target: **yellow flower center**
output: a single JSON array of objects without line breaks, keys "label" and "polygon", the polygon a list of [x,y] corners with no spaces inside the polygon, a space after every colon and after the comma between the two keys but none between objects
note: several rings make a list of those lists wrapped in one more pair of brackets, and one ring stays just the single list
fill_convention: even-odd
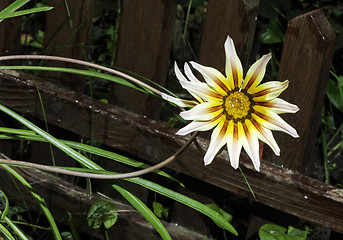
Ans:
[{"label": "yellow flower center", "polygon": [[253,103],[251,99],[248,94],[243,92],[244,91],[233,91],[224,97],[223,102],[223,106],[226,114],[229,120],[240,121],[242,121],[251,113],[252,109]]}]

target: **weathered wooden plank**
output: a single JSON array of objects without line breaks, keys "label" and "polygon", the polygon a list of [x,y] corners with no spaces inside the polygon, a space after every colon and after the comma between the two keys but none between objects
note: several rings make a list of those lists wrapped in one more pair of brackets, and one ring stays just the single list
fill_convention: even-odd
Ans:
[{"label": "weathered wooden plank", "polygon": [[[171,43],[171,38],[175,16],[175,1],[171,0],[159,0],[155,1],[145,0],[138,1],[132,0],[125,0],[122,4],[120,23],[118,38],[116,49],[115,66],[132,72],[149,79],[163,86],[167,75]],[[109,102],[113,103],[126,109],[153,119],[159,119],[160,113],[160,104],[158,100],[153,97],[123,86],[113,85]]]},{"label": "weathered wooden plank", "polygon": [[[299,217],[331,228],[336,231],[343,233],[343,190],[320,182],[292,171],[274,165],[262,160],[260,172],[256,172],[246,154],[241,154],[241,166],[259,202]],[[158,122],[150,120],[110,105],[95,100],[94,133],[94,139],[155,163],[160,161],[174,152],[185,142],[186,137],[174,136],[176,130]],[[40,90],[42,98],[46,105],[47,122],[84,136],[90,136],[91,112],[91,99],[85,96],[64,89],[60,89],[49,83],[36,79],[36,83]],[[251,198],[251,194],[239,171],[233,170],[225,159],[226,150],[210,165],[204,168],[203,161],[203,156],[194,146],[190,146],[179,158],[167,167],[245,197]],[[16,111],[29,113],[42,118],[39,101],[36,95],[34,84],[23,75],[13,71],[10,75],[1,72],[0,77],[0,102]],[[199,139],[200,144],[204,146],[208,145],[207,140]],[[24,91],[17,94],[17,90]]]},{"label": "weathered wooden plank", "polygon": [[320,115],[334,50],[335,42],[335,34],[331,27],[322,10],[316,10],[302,15],[291,20],[288,24],[278,77],[278,80],[283,81],[287,79],[290,81],[289,88],[282,94],[282,98],[299,106],[300,110],[297,114],[285,115],[284,119],[297,129],[300,138],[296,139],[292,139],[282,134],[275,134],[281,149],[281,157],[283,161],[283,165],[288,168],[303,173],[307,173],[311,164],[317,135],[317,131],[320,121]]},{"label": "weathered wooden plank", "polygon": [[[7,55],[14,54],[18,52],[20,48],[21,24],[22,20],[20,16],[15,18],[6,19],[0,23],[0,54],[3,55]],[[14,2],[11,0],[3,0],[1,1],[0,2],[0,10],[4,9],[5,8]]]},{"label": "weathered wooden plank", "polygon": [[[44,53],[48,55],[54,55],[75,58],[84,60],[89,50],[90,39],[93,17],[94,0],[83,0],[81,1],[72,2],[64,1],[48,1],[48,5],[54,7],[51,11],[47,12],[45,22],[44,49]],[[83,92],[85,88],[85,79],[83,76],[79,76],[63,73],[53,73],[52,78],[57,82],[69,88]],[[71,64],[60,63],[59,67],[67,67]],[[69,18],[67,9],[69,10],[70,18]],[[55,62],[53,66],[57,66]]]},{"label": "weathered wooden plank", "polygon": [[225,59],[225,54],[223,45],[228,34],[234,40],[237,52],[242,62],[243,66],[247,66],[253,42],[256,23],[258,12],[259,0],[244,0],[240,1],[232,0],[217,0],[215,1],[209,1],[203,31],[202,33],[201,46],[199,53],[199,62],[204,65],[214,67],[224,73]]},{"label": "weathered wooden plank", "polygon": [[[61,223],[69,224],[68,212],[72,214],[74,222],[79,230],[102,239],[104,239],[100,231],[89,229],[87,221],[87,214],[90,207],[97,200],[111,201],[117,207],[118,213],[118,219],[115,225],[108,230],[109,239],[117,239],[121,240],[132,239],[142,240],[151,239],[158,239],[159,236],[150,223],[136,210],[130,205],[120,202],[117,200],[107,198],[97,193],[93,193],[91,198],[86,190],[76,186],[50,174],[45,173],[38,170],[28,169],[21,169],[15,168],[15,170],[27,180],[33,187],[35,192],[45,199],[49,208],[53,215],[56,222]],[[25,201],[25,206],[29,206],[30,209],[37,212],[41,211],[36,201],[32,196],[30,192],[24,188],[19,182],[16,183],[19,189],[14,187],[14,184],[8,174],[0,167],[0,174],[1,190],[6,194],[10,201],[24,206],[22,201]],[[203,239],[202,235],[184,228],[182,226],[162,221],[172,238],[180,240],[192,239],[199,240]]]}]

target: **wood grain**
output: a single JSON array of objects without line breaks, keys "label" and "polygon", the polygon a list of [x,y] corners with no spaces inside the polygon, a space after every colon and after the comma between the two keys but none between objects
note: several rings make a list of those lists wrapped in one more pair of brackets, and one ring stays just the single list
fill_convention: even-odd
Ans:
[{"label": "wood grain", "polygon": [[246,68],[252,47],[258,11],[259,1],[257,0],[244,0],[240,1],[232,0],[218,0],[214,1],[209,1],[202,35],[200,52],[199,53],[199,63],[216,68],[223,73],[225,73],[224,69],[225,63],[224,43],[228,34],[233,39],[235,44],[237,53],[242,62],[242,66]]},{"label": "wood grain", "polygon": [[[329,227],[343,234],[343,190],[320,182],[295,172],[274,165],[262,160],[260,172],[256,172],[246,154],[241,154],[241,166],[259,202],[307,220]],[[175,152],[185,141],[187,137],[181,137],[174,134],[176,130],[158,122],[134,114],[111,105],[94,100],[95,111],[94,122],[94,138],[98,141],[125,151],[154,163],[158,162]],[[57,88],[52,84],[37,79],[36,83],[40,90],[45,105],[48,122],[59,127],[69,130],[83,136],[90,137],[91,121],[91,99],[71,91]],[[210,165],[205,167],[203,163],[203,156],[192,144],[177,160],[168,166],[169,168],[223,189],[248,198],[253,198],[240,172],[234,170],[225,159],[226,150]],[[23,74],[14,71],[0,74],[0,102],[16,111],[29,113],[38,117],[42,118],[39,100],[36,93],[34,84]],[[206,149],[208,141],[199,138],[200,144]],[[16,89],[27,92],[26,95],[16,93]]]},{"label": "wood grain", "polygon": [[[175,1],[171,0],[159,0],[155,1],[145,0],[138,1],[132,0],[125,0],[122,5],[118,38],[116,50],[115,66],[129,71],[151,80],[163,86],[167,75],[171,43],[171,37],[175,16]],[[160,113],[160,104],[155,98],[148,95],[126,87],[118,85],[113,85],[109,102],[123,107],[128,110],[148,117],[154,119],[159,119]]]},{"label": "wood grain", "polygon": [[300,138],[294,139],[283,134],[276,134],[277,141],[281,149],[281,156],[284,166],[290,169],[306,174],[311,166],[320,118],[322,104],[324,99],[325,91],[328,78],[335,45],[335,34],[323,11],[316,10],[295,18],[290,21],[287,28],[278,77],[279,81],[290,80],[289,87],[280,97],[296,105],[301,109],[297,114],[288,114],[282,117],[297,130]]},{"label": "wood grain", "polygon": [[[45,22],[45,31],[43,47],[44,49],[44,53],[48,55],[54,55],[74,58],[84,60],[87,55],[89,48],[93,17],[94,0],[84,0],[73,2],[73,3],[65,1],[52,1],[48,1],[48,5],[55,8],[47,12]],[[85,79],[84,77],[71,74],[61,73],[56,72],[51,75],[49,75],[55,82],[72,89],[79,91],[83,93],[85,89]],[[53,63],[54,66],[65,67],[70,67],[70,64],[60,63]],[[70,14],[70,19],[65,4],[69,4],[68,6]]]},{"label": "wood grain", "polygon": [[[86,232],[90,235],[104,240],[102,232],[98,230],[93,230],[88,227],[87,218],[87,214],[91,205],[97,200],[110,201],[115,205],[118,211],[118,219],[115,225],[108,230],[109,239],[117,239],[121,240],[134,239],[140,240],[153,239],[158,239],[159,235],[149,222],[136,210],[132,206],[114,199],[110,199],[96,193],[92,193],[91,199],[88,192],[84,189],[76,186],[50,174],[45,173],[38,170],[30,169],[22,169],[14,168],[17,172],[27,180],[33,187],[35,192],[41,196],[46,202],[55,219],[58,224],[63,223],[69,225],[69,218],[68,213],[72,214],[74,222],[79,231]],[[1,190],[6,194],[9,199],[10,203],[14,203],[22,205],[28,206],[32,211],[40,212],[41,210],[35,199],[32,197],[31,193],[18,182],[16,182],[18,188],[13,187],[14,183],[10,179],[8,174],[0,167],[0,174]],[[203,235],[194,232],[180,226],[162,221],[163,224],[171,235],[172,239],[183,240],[191,239],[198,240],[203,239]]]},{"label": "wood grain", "polygon": [[[3,55],[7,55],[14,54],[18,53],[21,47],[20,43],[22,18],[20,17],[16,17],[14,18],[6,19],[1,22],[0,25],[0,54]],[[0,3],[0,8],[1,10],[5,8],[14,2],[11,0],[1,0]]]}]

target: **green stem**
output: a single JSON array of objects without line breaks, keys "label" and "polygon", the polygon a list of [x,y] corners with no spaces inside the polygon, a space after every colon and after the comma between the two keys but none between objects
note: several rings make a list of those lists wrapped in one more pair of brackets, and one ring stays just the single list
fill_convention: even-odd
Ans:
[{"label": "green stem", "polygon": [[321,130],[322,142],[323,159],[324,171],[324,182],[327,184],[329,184],[329,170],[327,154],[328,153],[327,146],[327,135],[323,129]]}]

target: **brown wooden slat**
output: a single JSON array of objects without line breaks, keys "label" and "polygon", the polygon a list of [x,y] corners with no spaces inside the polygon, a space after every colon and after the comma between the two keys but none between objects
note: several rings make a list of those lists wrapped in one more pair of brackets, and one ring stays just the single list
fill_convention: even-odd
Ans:
[{"label": "brown wooden slat", "polygon": [[[73,2],[63,1],[48,1],[48,5],[55,8],[48,12],[47,11],[45,23],[44,48],[44,53],[48,55],[54,55],[74,58],[79,59],[85,59],[85,53],[87,54],[89,50],[91,32],[93,16],[94,0],[82,0]],[[79,76],[63,73],[53,73],[51,76],[62,85],[78,91],[83,92],[85,88],[85,79],[83,76]],[[70,67],[70,64],[58,63],[59,67]],[[67,8],[65,4],[68,4],[70,15],[70,19],[68,19]],[[57,63],[53,63],[55,67]]]},{"label": "brown wooden slat", "polygon": [[[329,227],[343,234],[343,190],[320,182],[292,171],[274,165],[266,161],[262,161],[260,172],[256,172],[245,154],[241,154],[241,166],[259,202],[310,221]],[[186,138],[174,135],[176,130],[160,123],[128,112],[116,107],[95,100],[94,136],[96,140],[143,158],[155,163],[160,161],[176,151],[176,149],[184,143]],[[81,135],[90,137],[91,112],[91,98],[61,89],[49,83],[43,82],[37,78],[36,82],[45,105],[48,122]],[[222,158],[226,151],[210,165],[205,167],[203,163],[203,155],[192,144],[179,158],[167,167],[245,197],[251,198],[251,194],[239,171],[233,170],[227,161]],[[42,118],[39,101],[35,91],[35,86],[21,74],[13,71],[11,75],[0,73],[0,102],[14,110],[33,114]],[[209,142],[199,139],[200,144],[206,146]],[[27,94],[15,93],[19,89]]]},{"label": "brown wooden slat", "polygon": [[[17,18],[12,18],[3,20],[0,24],[0,54],[3,55],[8,55],[17,53],[21,47],[20,44],[21,27],[22,19],[21,17],[15,17]],[[1,0],[0,3],[0,11],[10,5],[14,1],[10,0]]]},{"label": "brown wooden slat", "polygon": [[285,167],[306,174],[311,164],[317,135],[317,131],[320,121],[321,108],[324,98],[326,86],[328,78],[335,45],[335,34],[323,11],[317,10],[302,15],[291,20],[288,24],[278,77],[278,81],[290,80],[289,88],[280,96],[284,99],[299,106],[300,110],[297,114],[288,114],[282,117],[297,130],[300,138],[296,139],[287,138],[280,134],[275,134],[281,149],[281,156]]},{"label": "brown wooden slat", "polygon": [[215,1],[209,1],[202,35],[201,46],[199,54],[199,63],[209,66],[214,67],[223,73],[225,73],[224,68],[225,60],[224,43],[228,34],[234,40],[237,52],[242,62],[243,66],[247,65],[253,42],[259,3],[259,0],[243,0],[239,1],[233,0],[217,0]]},{"label": "brown wooden slat", "polygon": [[[171,0],[159,0],[155,1],[145,0],[138,1],[132,0],[124,0],[122,6],[120,20],[120,25],[116,50],[115,66],[132,72],[149,79],[163,86],[167,75],[171,43],[171,37],[175,16],[175,1]],[[111,91],[110,103],[114,103],[130,111],[141,114],[153,119],[159,119],[160,113],[160,103],[153,97],[122,86],[114,85]]]},{"label": "brown wooden slat", "polygon": [[[88,233],[103,240],[102,231],[89,229],[87,222],[87,214],[90,207],[97,200],[111,201],[117,207],[118,213],[118,219],[115,225],[108,230],[109,239],[117,239],[122,240],[133,239],[138,240],[155,239],[159,239],[159,235],[149,222],[136,210],[130,205],[111,199],[106,198],[96,193],[92,193],[92,197],[90,199],[88,192],[84,189],[76,186],[50,174],[45,173],[38,170],[28,169],[22,169],[14,168],[17,172],[27,180],[33,187],[35,192],[44,198],[57,223],[63,223],[69,225],[69,220],[68,213],[72,214],[74,222],[79,230]],[[17,189],[9,176],[0,166],[0,174],[1,190],[6,194],[10,201],[22,205],[25,199],[25,203],[32,211],[41,212],[41,210],[35,199],[32,197],[31,193],[24,188],[21,183],[17,182],[18,189]],[[203,239],[203,235],[197,233],[176,225],[162,221],[164,225],[173,239],[182,240],[190,239],[199,240]]]}]

